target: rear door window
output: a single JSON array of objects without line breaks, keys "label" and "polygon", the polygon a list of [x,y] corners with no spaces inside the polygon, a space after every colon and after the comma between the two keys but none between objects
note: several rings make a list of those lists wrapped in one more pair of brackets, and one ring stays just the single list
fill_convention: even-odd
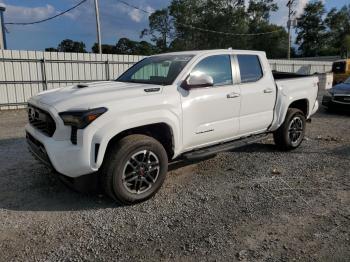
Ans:
[{"label": "rear door window", "polygon": [[241,83],[244,83],[255,82],[262,78],[263,77],[263,73],[259,57],[255,55],[237,55],[240,70],[241,78]]}]

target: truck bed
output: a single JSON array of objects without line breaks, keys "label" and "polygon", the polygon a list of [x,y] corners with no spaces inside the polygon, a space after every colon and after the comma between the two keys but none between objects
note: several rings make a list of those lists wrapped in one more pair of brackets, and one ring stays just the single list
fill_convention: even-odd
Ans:
[{"label": "truck bed", "polygon": [[310,77],[310,75],[305,75],[296,73],[282,72],[276,71],[272,71],[273,76],[275,80],[291,79],[295,78],[299,78]]}]

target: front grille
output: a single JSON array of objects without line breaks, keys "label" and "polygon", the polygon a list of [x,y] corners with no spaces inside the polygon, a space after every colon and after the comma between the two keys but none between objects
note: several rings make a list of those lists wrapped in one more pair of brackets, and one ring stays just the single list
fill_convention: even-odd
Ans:
[{"label": "front grille", "polygon": [[334,101],[345,103],[349,103],[350,105],[350,96],[335,96],[334,99]]},{"label": "front grille", "polygon": [[36,159],[42,162],[48,166],[52,167],[52,165],[46,151],[44,146],[41,142],[36,139],[30,134],[27,131],[26,136],[27,142],[29,146],[29,148],[33,155]]},{"label": "front grille", "polygon": [[40,131],[46,135],[50,137],[52,137],[56,129],[56,125],[55,122],[49,113],[43,110],[31,105],[28,105],[28,118],[29,122],[32,126]]}]

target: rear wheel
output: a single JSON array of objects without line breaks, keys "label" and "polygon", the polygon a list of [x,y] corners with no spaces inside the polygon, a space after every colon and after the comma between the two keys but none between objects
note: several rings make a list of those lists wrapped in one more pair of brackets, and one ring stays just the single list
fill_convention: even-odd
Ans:
[{"label": "rear wheel", "polygon": [[117,142],[106,155],[106,159],[103,165],[101,173],[102,180],[102,184],[106,193],[112,198],[123,204],[134,204],[149,199],[159,190],[163,183],[167,172],[168,162],[167,153],[161,144],[156,140],[150,137],[142,135],[130,135]]},{"label": "rear wheel", "polygon": [[285,150],[292,150],[299,147],[303,140],[305,135],[306,123],[306,119],[304,114],[301,110],[293,108],[289,108],[285,120],[281,127],[276,131],[274,133],[274,139],[275,143],[280,149]]}]

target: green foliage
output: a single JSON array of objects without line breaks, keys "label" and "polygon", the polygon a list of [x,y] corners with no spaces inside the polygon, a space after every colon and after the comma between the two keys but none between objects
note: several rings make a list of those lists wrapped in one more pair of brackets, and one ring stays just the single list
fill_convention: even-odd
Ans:
[{"label": "green foliage", "polygon": [[350,5],[345,6],[339,10],[335,9],[336,8],[331,9],[326,18],[325,17],[325,22],[328,28],[327,36],[328,38],[328,48],[332,50],[337,54],[342,56],[346,56],[350,51],[349,43],[350,29]]},{"label": "green foliage", "polygon": [[262,1],[256,0],[250,0],[249,6],[248,9],[248,13],[252,22],[253,25],[265,22],[268,22],[270,17],[271,12],[274,12],[278,10],[278,7],[274,0],[260,0]]},{"label": "green foliage", "polygon": [[[165,9],[157,10],[149,16],[149,28],[142,31],[141,37],[149,36],[154,45],[146,41],[134,41],[127,38],[122,38],[114,45],[102,44],[102,53],[107,54],[149,55],[169,51],[174,51],[227,48],[261,50],[266,52],[269,58],[283,58],[287,56],[288,36],[284,27],[273,24],[269,21],[271,14],[279,9],[275,0],[249,0],[247,7],[244,0],[172,0],[169,6]],[[292,56],[312,56],[335,55],[350,56],[350,4],[340,9],[333,8],[327,14],[322,0],[316,0],[306,5],[303,13],[298,20],[296,44],[298,49],[292,48]],[[57,49],[52,47],[46,49],[46,51],[57,52],[86,52],[84,43],[66,39],[60,43]],[[275,33],[255,36],[243,35],[229,35],[233,34],[256,34],[275,31]],[[92,48],[93,53],[98,53],[98,47],[96,43]],[[219,34],[210,31],[221,32],[226,32],[231,34]]]},{"label": "green foliage", "polygon": [[319,1],[315,1],[310,3],[305,6],[304,12],[299,19],[298,23],[297,30],[298,35],[295,42],[299,45],[299,51],[305,56],[310,57],[315,56],[319,56],[322,50],[326,44],[326,36],[325,32],[326,28],[325,23],[323,17],[326,12],[323,2]]},{"label": "green foliage", "polygon": [[348,37],[350,34],[350,5],[342,7],[339,11],[335,8],[331,9],[327,15],[324,5],[322,1],[315,1],[308,4],[305,8],[303,13],[298,22],[297,31],[298,35],[295,43],[299,45],[299,50],[302,56],[311,56],[336,55],[345,56],[349,54],[350,50],[348,43]]},{"label": "green foliage", "polygon": [[[285,57],[287,53],[287,34],[283,27],[271,24],[269,20],[271,13],[278,9],[275,0],[251,0],[247,9],[244,7],[245,0],[209,0],[205,1],[191,0],[173,0],[167,9],[159,10],[150,16],[150,28],[143,31],[142,36],[145,32],[157,37],[152,37],[151,39],[161,51],[173,51],[227,48],[231,47],[237,49],[253,49],[266,51],[269,57]],[[228,32],[234,34],[243,34],[269,32],[276,30],[281,30],[277,33],[272,35],[257,36],[240,36],[220,34],[214,33],[209,31]],[[167,45],[165,45],[165,36]],[[202,28],[206,30],[197,29]]]},{"label": "green foliage", "polygon": [[[102,44],[102,53],[105,54],[117,54],[116,49],[114,45]],[[95,53],[99,53],[99,48],[97,43],[95,43],[92,48],[92,52]]]},{"label": "green foliage", "polygon": [[67,40],[64,40],[59,44],[57,49],[59,53],[60,52],[85,53],[86,53],[86,47],[84,43],[82,42],[74,41],[69,39],[65,39]]},{"label": "green foliage", "polygon": [[50,48],[45,48],[45,52],[58,52],[58,49],[53,47],[48,47]]},{"label": "green foliage", "polygon": [[[118,54],[139,55],[144,55],[146,56],[154,54],[158,52],[157,48],[151,44],[145,41],[137,42],[138,41],[133,41],[127,38],[122,38],[115,44],[117,45],[111,45],[103,44],[102,47],[102,53],[105,54]],[[98,45],[96,42],[92,48],[93,53],[98,53]]]},{"label": "green foliage", "polygon": [[115,47],[117,55],[118,54],[141,55],[151,55],[157,53],[157,48],[151,44],[145,41],[137,42],[138,41],[133,41],[127,38],[121,38],[118,42]]},{"label": "green foliage", "polygon": [[151,35],[151,40],[156,43],[157,48],[162,51],[166,51],[168,47],[169,41],[172,36],[173,26],[169,11],[166,7],[165,9],[157,10],[149,16],[149,29],[144,29],[141,33],[141,38],[147,35]]}]

